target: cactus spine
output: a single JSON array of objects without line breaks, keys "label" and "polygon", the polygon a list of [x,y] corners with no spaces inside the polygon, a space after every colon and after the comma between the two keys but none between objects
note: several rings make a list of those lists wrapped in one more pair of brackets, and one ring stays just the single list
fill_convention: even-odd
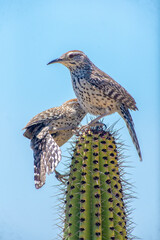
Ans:
[{"label": "cactus spine", "polygon": [[123,194],[120,174],[119,171],[119,162],[118,160],[119,156],[114,137],[110,132],[105,130],[101,127],[97,128],[92,128],[81,133],[77,139],[75,148],[73,154],[69,178],[67,184],[66,198],[65,201],[66,207],[65,211],[64,240],[119,240],[128,239],[126,227],[126,216],[123,198]]}]

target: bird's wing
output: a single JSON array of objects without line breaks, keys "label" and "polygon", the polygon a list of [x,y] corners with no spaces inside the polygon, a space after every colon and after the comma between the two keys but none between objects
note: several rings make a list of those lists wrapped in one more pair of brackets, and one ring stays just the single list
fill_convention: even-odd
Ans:
[{"label": "bird's wing", "polygon": [[61,159],[61,151],[59,147],[54,140],[47,130],[47,127],[46,129],[44,128],[38,135],[32,138],[31,143],[31,148],[33,149],[34,161],[34,175],[35,187],[38,189],[44,185],[45,184],[46,174],[49,174],[53,172]]},{"label": "bird's wing", "polygon": [[90,77],[90,81],[88,78],[88,82],[89,81],[97,87],[101,89],[103,91],[103,95],[110,98],[114,99],[117,102],[122,103],[128,108],[132,110],[138,110],[136,103],[133,97],[118,83],[108,75],[102,71],[100,69],[96,68],[96,71],[93,71]]},{"label": "bird's wing", "polygon": [[40,124],[45,122],[49,122],[48,123],[52,120],[57,120],[61,118],[62,118],[62,111],[61,113],[60,109],[56,108],[53,108],[46,110],[38,114],[32,118],[22,130],[25,129],[26,129],[34,125]]}]

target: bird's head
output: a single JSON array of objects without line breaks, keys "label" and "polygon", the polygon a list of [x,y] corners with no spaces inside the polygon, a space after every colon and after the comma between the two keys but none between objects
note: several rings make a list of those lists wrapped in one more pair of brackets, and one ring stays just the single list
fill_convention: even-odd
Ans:
[{"label": "bird's head", "polygon": [[72,99],[67,101],[61,106],[67,107],[71,109],[73,109],[79,111],[83,111],[83,110],[77,99]]},{"label": "bird's head", "polygon": [[77,50],[72,50],[74,51],[69,51],[61,56],[61,57],[58,58],[49,62],[47,65],[49,65],[55,63],[60,63],[64,65],[68,68],[71,69],[71,68],[75,68],[76,66],[83,65],[90,61],[86,55],[81,51]]},{"label": "bird's head", "polygon": [[79,114],[82,118],[83,117],[87,114],[83,109],[80,104],[79,105],[78,99],[72,99],[67,101],[62,105],[62,110],[64,107],[65,111],[67,108],[68,110],[70,113],[70,114],[77,115],[77,118]]}]

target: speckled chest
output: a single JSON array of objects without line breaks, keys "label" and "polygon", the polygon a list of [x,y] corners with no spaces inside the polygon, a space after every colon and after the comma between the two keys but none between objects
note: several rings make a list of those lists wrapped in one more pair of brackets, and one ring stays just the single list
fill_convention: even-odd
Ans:
[{"label": "speckled chest", "polygon": [[94,85],[87,81],[83,75],[81,76],[80,76],[77,74],[71,74],[73,88],[77,97],[78,100],[82,107],[85,111],[94,115],[101,115],[107,112],[109,114],[111,114],[115,112],[117,107],[116,102],[112,99],[106,96],[106,95],[103,90],[102,90],[98,88]]}]

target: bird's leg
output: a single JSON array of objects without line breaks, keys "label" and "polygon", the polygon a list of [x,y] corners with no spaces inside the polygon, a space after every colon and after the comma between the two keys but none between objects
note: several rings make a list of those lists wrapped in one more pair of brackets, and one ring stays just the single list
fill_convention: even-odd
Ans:
[{"label": "bird's leg", "polygon": [[109,114],[107,113],[105,113],[101,115],[92,120],[88,125],[89,126],[93,126],[99,124],[100,124],[100,125],[104,123],[100,123],[98,122],[99,120]]},{"label": "bird's leg", "polygon": [[109,114],[107,113],[105,113],[101,115],[96,118],[86,125],[83,126],[79,128],[77,128],[77,132],[82,131],[84,131],[90,128],[90,127],[99,126],[104,126],[105,124],[101,122],[98,122],[98,120],[99,120]]},{"label": "bird's leg", "polygon": [[70,174],[65,174],[63,175],[58,172],[59,171],[54,170],[55,172],[55,176],[57,179],[59,181],[63,183],[66,183],[67,179],[69,175]]}]

